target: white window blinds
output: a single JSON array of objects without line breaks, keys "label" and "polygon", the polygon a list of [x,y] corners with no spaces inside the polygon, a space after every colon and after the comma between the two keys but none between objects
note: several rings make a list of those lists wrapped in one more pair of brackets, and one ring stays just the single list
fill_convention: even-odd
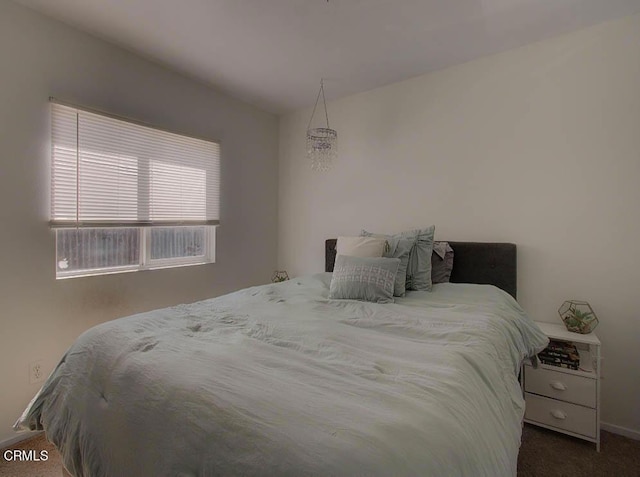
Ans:
[{"label": "white window blinds", "polygon": [[215,225],[219,222],[220,146],[216,143],[167,132],[120,119],[51,102],[52,118],[52,192],[51,225],[55,227],[86,227],[166,225]]}]

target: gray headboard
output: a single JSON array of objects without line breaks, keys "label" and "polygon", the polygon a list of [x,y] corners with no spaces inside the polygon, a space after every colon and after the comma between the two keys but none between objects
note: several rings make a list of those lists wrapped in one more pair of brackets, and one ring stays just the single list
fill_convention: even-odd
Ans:
[{"label": "gray headboard", "polygon": [[[454,283],[464,283],[491,284],[507,292],[517,299],[517,260],[516,245],[509,243],[456,242],[449,242],[454,251],[454,265],[450,281]],[[332,273],[336,255],[336,239],[328,239],[325,243],[325,271]]]}]

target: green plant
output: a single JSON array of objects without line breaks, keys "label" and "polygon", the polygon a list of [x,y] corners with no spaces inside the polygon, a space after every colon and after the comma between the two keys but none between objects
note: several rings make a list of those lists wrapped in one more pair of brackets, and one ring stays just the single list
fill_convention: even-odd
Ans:
[{"label": "green plant", "polygon": [[584,334],[589,333],[598,325],[598,319],[595,313],[591,307],[587,302],[573,300],[571,301],[565,301],[558,311],[565,325],[569,331],[576,332]]}]

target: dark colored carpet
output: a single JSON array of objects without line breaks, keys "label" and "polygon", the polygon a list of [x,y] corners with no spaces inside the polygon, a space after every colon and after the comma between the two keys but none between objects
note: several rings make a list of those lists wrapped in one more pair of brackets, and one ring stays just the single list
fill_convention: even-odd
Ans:
[{"label": "dark colored carpet", "polygon": [[597,453],[595,444],[545,429],[530,425],[525,425],[520,453],[518,461],[518,477],[640,477],[640,442],[607,432],[601,431],[601,451]]},{"label": "dark colored carpet", "polygon": [[[596,453],[595,444],[526,424],[523,434],[523,440],[518,461],[518,477],[640,477],[640,442],[606,432],[602,432],[601,441],[601,453]],[[0,454],[0,477],[61,477],[61,460],[54,448],[42,435],[11,447],[13,449],[39,450],[44,449],[49,450],[49,459],[45,462],[15,462],[7,463]]]}]

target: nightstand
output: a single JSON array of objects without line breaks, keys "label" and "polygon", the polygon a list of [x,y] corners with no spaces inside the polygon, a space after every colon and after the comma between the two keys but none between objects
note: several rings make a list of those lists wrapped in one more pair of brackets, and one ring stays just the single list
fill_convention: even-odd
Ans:
[{"label": "nightstand", "polygon": [[596,443],[596,450],[600,451],[600,341],[594,333],[580,334],[567,331],[564,325],[538,322],[540,329],[551,339],[561,341],[570,341],[577,346],[580,357],[580,368],[575,370],[539,363],[535,369],[527,359],[523,368],[523,390],[526,403],[525,422],[560,432]]}]

